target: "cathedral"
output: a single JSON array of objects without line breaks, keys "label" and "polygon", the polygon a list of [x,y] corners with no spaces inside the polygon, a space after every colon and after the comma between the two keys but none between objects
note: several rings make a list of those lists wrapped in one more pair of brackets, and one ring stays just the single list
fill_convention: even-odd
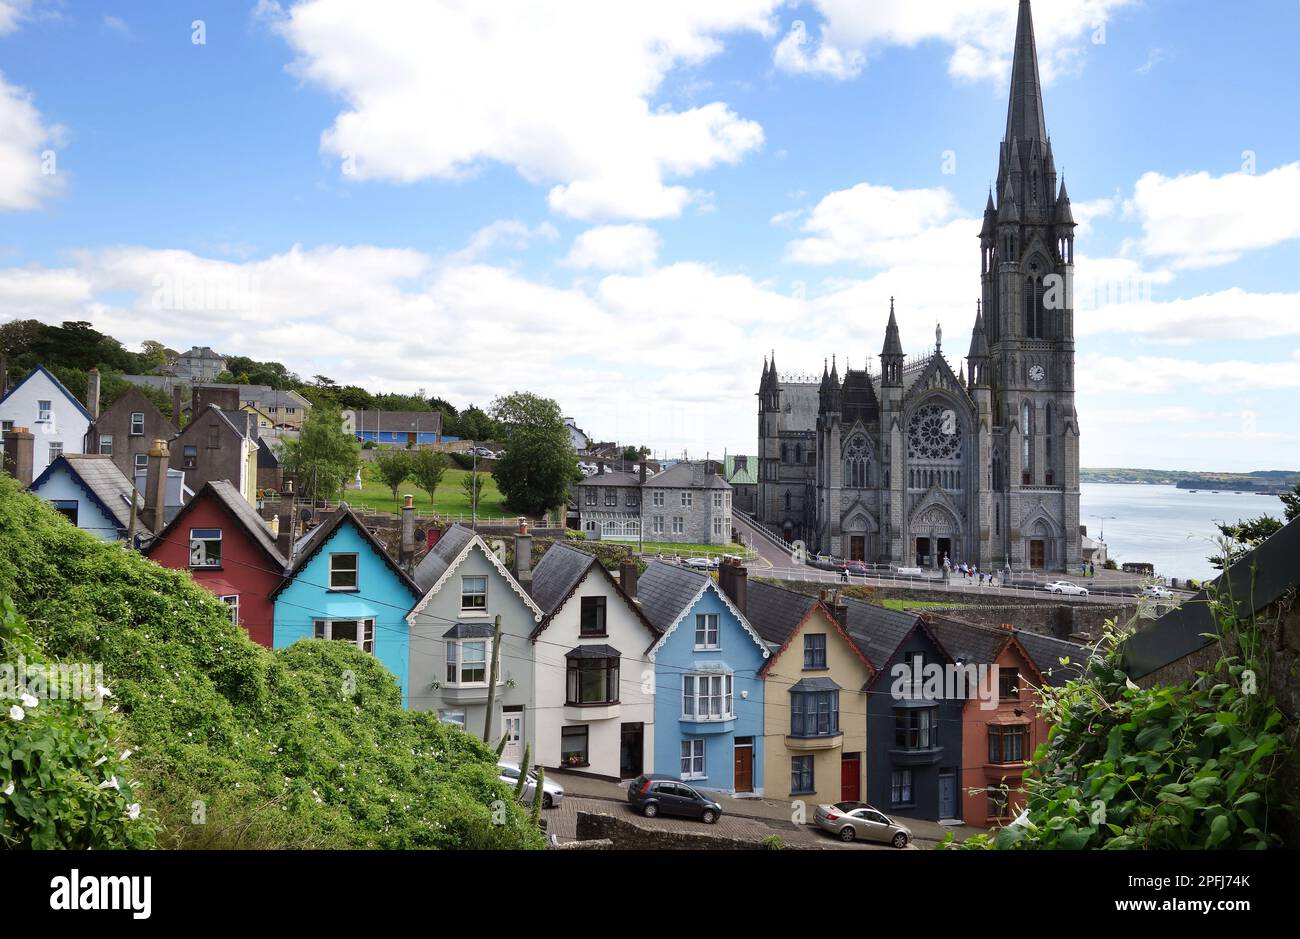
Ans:
[{"label": "cathedral", "polygon": [[765,362],[759,389],[758,521],[790,542],[801,541],[810,552],[892,566],[935,568],[947,561],[990,569],[1077,570],[1081,560],[1079,504],[1079,433],[1075,409],[1075,361],[1072,290],[1075,223],[1064,180],[1059,180],[1045,119],[1030,2],[1021,0],[1006,129],[1000,148],[996,190],[989,195],[979,239],[981,290],[966,358],[954,369],[937,328],[934,348],[908,357],[901,343],[892,299],[878,371],[826,363],[821,378],[780,374],[774,356]]}]

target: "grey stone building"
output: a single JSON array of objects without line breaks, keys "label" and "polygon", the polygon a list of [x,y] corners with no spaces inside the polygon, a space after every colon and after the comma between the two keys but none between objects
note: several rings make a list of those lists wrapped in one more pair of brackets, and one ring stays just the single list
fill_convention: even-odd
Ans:
[{"label": "grey stone building", "polygon": [[688,544],[729,544],[732,537],[732,488],[720,474],[722,467],[717,461],[703,462],[683,461],[648,479],[644,474],[602,471],[583,480],[576,486],[580,529],[591,538]]},{"label": "grey stone building", "polygon": [[1018,23],[1006,130],[1000,149],[996,193],[990,192],[980,236],[981,293],[965,364],[955,369],[942,348],[942,330],[937,328],[934,348],[909,358],[902,349],[893,301],[878,369],[824,366],[821,378],[781,376],[774,359],[765,362],[759,390],[759,520],[789,541],[804,541],[809,549],[851,559],[905,566],[936,567],[946,559],[991,568],[1065,570],[1080,563],[1079,486],[1079,431],[1075,408],[1075,355],[1072,292],[1075,221],[1046,129],[1030,5],[1022,2]]},{"label": "grey stone building", "polygon": [[177,432],[173,423],[136,387],[131,387],[112,405],[104,410],[90,427],[88,448],[89,452],[111,457],[112,461],[123,474],[129,478],[148,466],[148,452],[153,439],[170,440]]}]

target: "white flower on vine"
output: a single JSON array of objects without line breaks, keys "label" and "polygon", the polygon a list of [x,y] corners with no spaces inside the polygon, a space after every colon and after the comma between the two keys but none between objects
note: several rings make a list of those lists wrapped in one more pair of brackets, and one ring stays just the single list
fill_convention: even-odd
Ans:
[{"label": "white flower on vine", "polygon": [[116,777],[114,775],[97,786],[100,789],[109,789],[109,788],[120,791],[120,785]]},{"label": "white flower on vine", "polygon": [[101,697],[112,697],[112,690],[102,685],[96,685],[96,694]]},{"label": "white flower on vine", "polygon": [[15,783],[11,780],[8,784],[3,791],[4,795],[11,796],[15,790]]},{"label": "white flower on vine", "polygon": [[101,756],[93,765],[94,767],[98,767],[107,761],[107,756]]},{"label": "white flower on vine", "polygon": [[35,697],[28,693],[24,693],[21,697],[21,704],[27,708],[34,708],[39,704],[39,700]]},{"label": "white flower on vine", "polygon": [[127,813],[128,817],[132,822],[138,819],[141,812],[141,805],[138,803],[132,803],[127,806]]},{"label": "white flower on vine", "polygon": [[15,704],[11,706],[8,713],[11,719],[17,721],[22,721],[25,717],[25,712],[21,706]]}]

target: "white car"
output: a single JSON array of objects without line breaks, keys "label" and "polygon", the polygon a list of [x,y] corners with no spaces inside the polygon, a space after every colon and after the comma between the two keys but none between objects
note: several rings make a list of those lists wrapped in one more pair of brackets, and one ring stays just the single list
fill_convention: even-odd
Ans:
[{"label": "white car", "polygon": [[1044,589],[1054,594],[1070,595],[1077,596],[1088,596],[1089,591],[1085,588],[1071,582],[1062,581],[1045,584]]},{"label": "white car", "polygon": [[691,568],[707,570],[711,569],[716,565],[715,561],[707,558],[697,557],[692,557],[684,560],[684,565]]},{"label": "white car", "polygon": [[[549,809],[560,803],[565,795],[563,787],[547,778],[543,783],[542,807]],[[517,786],[520,772],[519,764],[503,760],[498,762],[499,779],[513,788]],[[535,772],[529,771],[522,795],[522,799],[525,804],[531,804],[536,790],[537,777]]]},{"label": "white car", "polygon": [[1147,585],[1142,588],[1141,593],[1141,597],[1146,598],[1160,600],[1167,600],[1173,598],[1173,592],[1163,586],[1155,585]]}]

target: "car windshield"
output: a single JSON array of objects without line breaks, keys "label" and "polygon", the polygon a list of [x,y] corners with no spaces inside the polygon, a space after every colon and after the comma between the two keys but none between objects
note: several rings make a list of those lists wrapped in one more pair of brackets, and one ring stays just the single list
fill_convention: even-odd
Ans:
[{"label": "car windshield", "polygon": [[517,779],[519,774],[518,770],[510,768],[502,767],[500,770],[500,775],[506,777],[513,779]]},{"label": "car windshield", "polygon": [[853,802],[842,802],[834,804],[834,808],[842,812],[851,812],[864,807],[862,804]]}]

